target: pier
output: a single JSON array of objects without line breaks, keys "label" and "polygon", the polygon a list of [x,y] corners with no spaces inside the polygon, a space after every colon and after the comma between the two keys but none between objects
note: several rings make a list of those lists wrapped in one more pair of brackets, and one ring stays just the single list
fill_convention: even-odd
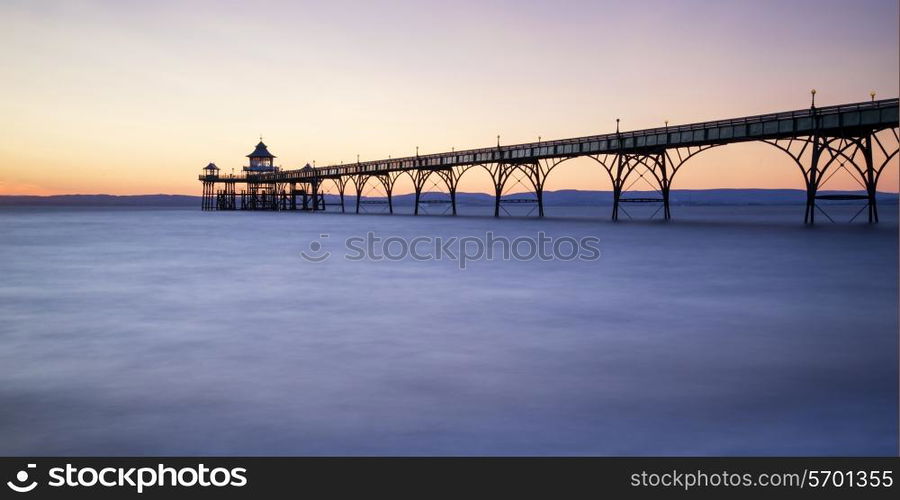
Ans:
[{"label": "pier", "polygon": [[[534,204],[536,217],[544,216],[543,192],[546,179],[557,166],[574,158],[590,158],[608,174],[613,190],[612,220],[618,220],[621,203],[657,203],[665,220],[671,219],[669,193],[675,176],[690,159],[710,148],[751,141],[766,143],[789,155],[803,175],[807,195],[804,223],[813,224],[820,209],[816,200],[861,200],[869,223],[879,222],[875,192],[882,172],[898,154],[898,98],[870,101],[822,107],[815,107],[815,91],[811,91],[813,104],[806,109],[696,123],[632,131],[617,130],[608,134],[511,145],[497,145],[492,147],[319,167],[308,165],[298,169],[281,169],[273,164],[274,157],[261,139],[240,174],[222,175],[215,164],[206,165],[199,177],[203,187],[202,210],[285,210],[324,211],[327,205],[322,186],[332,182],[338,194],[341,213],[348,211],[345,195],[349,186],[356,192],[352,205],[359,214],[365,186],[373,182],[384,190],[388,213],[393,213],[393,187],[400,176],[410,175],[415,192],[414,214],[419,215],[421,205],[449,202],[451,215],[457,215],[456,191],[461,177],[473,168],[484,168],[491,176],[494,192],[494,216],[500,217],[503,203]],[[820,186],[841,168],[856,178],[865,194],[818,194]],[[512,179],[531,188],[533,198],[504,199],[502,194]],[[658,196],[627,196],[638,176],[653,182]],[[447,200],[423,200],[422,193],[429,181],[446,189]]]}]

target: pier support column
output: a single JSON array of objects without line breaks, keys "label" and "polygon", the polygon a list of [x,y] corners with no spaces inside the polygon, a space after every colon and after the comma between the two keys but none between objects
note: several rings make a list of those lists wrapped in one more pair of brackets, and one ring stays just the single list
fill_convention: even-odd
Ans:
[{"label": "pier support column", "polygon": [[544,217],[544,208],[543,199],[544,183],[547,176],[554,167],[559,164],[559,160],[553,161],[539,160],[532,163],[526,163],[518,165],[518,167],[530,183],[534,193],[537,206],[537,217]]},{"label": "pier support column", "polygon": [[[895,127],[886,130],[874,131],[867,134],[865,146],[866,150],[866,173],[870,204],[870,222],[875,223],[879,222],[876,200],[877,194],[877,185],[881,175],[885,168],[892,163],[896,164],[897,158],[900,154],[900,128]],[[879,159],[873,158],[877,150]]]},{"label": "pier support column", "polygon": [[380,180],[384,188],[387,199],[388,205],[388,210],[389,214],[393,214],[392,194],[393,182],[388,175],[379,176],[379,180]]},{"label": "pier support column", "polygon": [[537,163],[533,165],[533,183],[538,206],[538,217],[544,217],[543,193],[544,187],[544,181],[546,176],[541,167],[541,164]]},{"label": "pier support column", "polygon": [[393,172],[387,172],[377,176],[383,187],[387,198],[389,214],[393,214],[393,209],[392,196],[393,188],[399,176],[404,174],[405,172],[395,171]]},{"label": "pier support column", "polygon": [[235,184],[233,182],[226,184],[226,186],[228,197],[228,210],[236,210],[237,207],[236,202],[236,194],[235,190],[236,188]]},{"label": "pier support column", "polygon": [[363,188],[368,180],[368,176],[364,175],[358,175],[353,178],[354,185],[356,190],[356,194],[355,213],[358,214],[360,213],[361,200]]},{"label": "pier support column", "polygon": [[865,182],[867,194],[868,207],[868,220],[869,224],[878,222],[877,202],[876,198],[877,192],[876,190],[877,178],[874,166],[872,144],[872,134],[870,133],[864,138],[863,147],[863,153],[865,161]]},{"label": "pier support column", "polygon": [[312,202],[312,211],[318,211],[320,202],[319,195],[319,181],[317,178],[313,178],[310,183],[311,194]]},{"label": "pier support column", "polygon": [[201,204],[202,210],[206,211],[213,210],[215,206],[215,182],[205,181],[204,180],[203,185],[202,201]]},{"label": "pier support column", "polygon": [[613,199],[611,217],[611,221],[618,221],[618,217],[619,201],[621,194],[622,189],[620,181],[615,181],[613,188]]},{"label": "pier support column", "polygon": [[611,219],[618,222],[619,204],[624,183],[624,179],[622,175],[624,168],[622,155],[620,154],[616,156],[616,173],[613,182],[613,202]]},{"label": "pier support column", "polygon": [[822,145],[819,136],[813,137],[813,146],[810,166],[807,172],[806,186],[807,190],[806,211],[804,222],[811,225],[815,224],[816,197],[819,180],[818,177],[818,165],[822,150]]},{"label": "pier support column", "polygon": [[463,166],[455,166],[445,170],[438,170],[436,172],[443,180],[447,188],[451,204],[451,215],[456,216],[457,212],[456,196],[459,180],[462,174],[466,172],[473,165],[467,165]]},{"label": "pier support column", "polygon": [[670,187],[671,181],[668,174],[666,153],[664,152],[659,155],[658,164],[660,171],[660,187],[663,203],[664,220],[669,221],[671,217],[669,197]]},{"label": "pier support column", "polygon": [[510,174],[511,168],[510,166],[503,163],[494,163],[485,166],[491,177],[495,193],[494,208],[494,217],[500,217],[500,204],[504,186]]},{"label": "pier support column", "polygon": [[536,193],[538,205],[538,216],[540,217],[544,217],[543,198],[543,187],[539,187],[541,188],[538,188]]},{"label": "pier support column", "polygon": [[427,179],[432,172],[431,170],[417,170],[410,173],[411,179],[412,177],[415,195],[414,204],[414,215],[419,215],[419,206],[421,198],[421,194]]},{"label": "pier support column", "polygon": [[544,217],[543,200],[543,195],[544,181],[548,172],[545,172],[544,167],[540,162],[535,162],[528,164],[520,164],[518,167],[528,180],[534,192],[537,206],[538,217]]},{"label": "pier support column", "polygon": [[461,177],[465,172],[475,165],[469,164],[467,165],[458,165],[443,169],[436,170],[433,172],[442,179],[447,189],[450,198],[451,210],[451,215],[456,216],[457,214],[457,209],[456,196],[458,189],[458,184]]},{"label": "pier support column", "polygon": [[333,179],[339,191],[339,196],[341,207],[341,213],[345,213],[345,197],[346,181],[348,180],[340,176]]}]

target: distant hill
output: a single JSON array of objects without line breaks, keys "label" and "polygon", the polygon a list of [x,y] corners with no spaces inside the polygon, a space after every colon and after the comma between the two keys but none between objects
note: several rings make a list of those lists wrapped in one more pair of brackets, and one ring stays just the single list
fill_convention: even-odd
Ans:
[{"label": "distant hill", "polygon": [[[106,207],[200,207],[200,197],[194,196],[157,194],[124,196],[104,195],[13,196],[0,196],[0,206],[61,206]],[[805,191],[793,189],[711,189],[707,190],[672,190],[670,202],[674,205],[799,205],[805,202]],[[607,206],[612,204],[612,192],[605,191],[560,190],[544,192],[544,201],[546,206]],[[457,193],[457,200],[460,205],[489,206],[494,203],[493,196],[485,193]],[[414,202],[414,194],[394,195],[393,203],[399,206],[411,206]],[[880,204],[898,204],[898,194],[878,192],[877,199]],[[622,197],[659,197],[659,193],[651,191],[628,191]],[[422,194],[422,200],[448,200],[447,194],[430,192]],[[534,195],[530,193],[503,196],[507,199],[533,199]],[[326,195],[327,201],[331,203],[340,201],[337,195]],[[347,195],[344,202],[351,206],[355,201],[355,196]],[[848,191],[823,191],[819,194],[846,194]],[[384,197],[363,197],[368,200],[384,200]],[[858,199],[846,203],[859,203]]]},{"label": "distant hill", "polygon": [[200,205],[200,197],[196,196],[156,194],[158,195],[129,195],[125,196],[107,195],[66,195],[44,196],[0,196],[0,206],[75,206],[98,207],[195,207]]}]

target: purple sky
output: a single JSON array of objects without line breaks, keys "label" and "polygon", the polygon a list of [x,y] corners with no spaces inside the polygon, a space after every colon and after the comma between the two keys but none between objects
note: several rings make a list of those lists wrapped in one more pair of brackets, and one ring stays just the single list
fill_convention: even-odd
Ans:
[{"label": "purple sky", "polygon": [[[625,129],[682,123],[807,107],[809,88],[817,88],[820,105],[866,100],[873,89],[883,98],[898,94],[898,5],[896,1],[621,1],[280,2],[11,1],[0,4],[0,56],[7,70],[0,84],[0,113],[13,118],[0,124],[0,193],[116,192],[195,192],[197,169],[212,160],[227,170],[238,167],[261,133],[285,168],[316,160],[320,164],[412,154],[418,144],[423,152],[488,145],[498,133],[508,143],[608,132],[620,116]],[[701,160],[675,187],[800,187],[800,175],[777,153],[738,145]],[[577,165],[559,175],[556,187],[608,189],[600,177]],[[896,165],[880,187],[896,191]],[[469,190],[483,189],[477,179]]]}]

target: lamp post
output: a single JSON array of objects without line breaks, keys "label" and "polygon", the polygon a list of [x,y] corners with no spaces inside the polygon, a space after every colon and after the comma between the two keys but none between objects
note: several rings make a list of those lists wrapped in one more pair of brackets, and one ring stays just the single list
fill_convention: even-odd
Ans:
[{"label": "lamp post", "polygon": [[618,118],[616,118],[616,132],[618,135],[619,131],[619,127],[620,119]]},{"label": "lamp post", "polygon": [[875,101],[876,94],[876,91],[872,90],[869,95],[870,95],[872,103],[873,102]]},{"label": "lamp post", "polygon": [[815,107],[815,101],[816,89],[812,89],[810,90],[811,98],[811,108],[814,109]]},{"label": "lamp post", "polygon": [[500,145],[500,136],[498,133],[497,138],[497,146],[499,149]]}]

